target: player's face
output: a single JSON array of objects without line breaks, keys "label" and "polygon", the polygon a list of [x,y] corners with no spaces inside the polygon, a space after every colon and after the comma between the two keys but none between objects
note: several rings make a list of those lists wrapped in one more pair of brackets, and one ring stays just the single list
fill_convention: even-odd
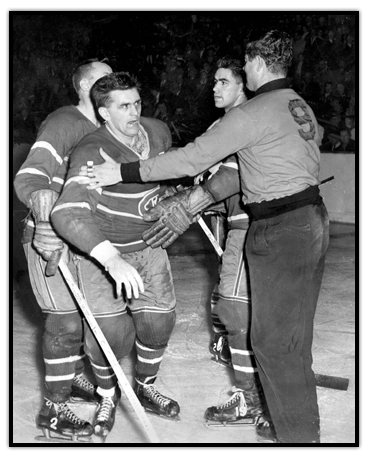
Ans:
[{"label": "player's face", "polygon": [[99,109],[101,115],[107,122],[107,124],[115,135],[122,140],[130,142],[138,133],[141,110],[141,99],[138,90],[134,87],[133,89],[121,90],[116,90],[111,92],[110,97],[111,101],[108,107],[103,107]]},{"label": "player's face", "polygon": [[216,108],[223,108],[227,111],[234,106],[240,103],[244,98],[243,83],[236,80],[231,70],[223,68],[219,68],[216,72],[214,79],[214,85],[213,89],[214,93],[214,100]]},{"label": "player's face", "polygon": [[96,62],[93,65],[93,70],[92,70],[90,75],[89,82],[90,87],[92,87],[95,82],[102,77],[107,75],[108,74],[112,73],[112,71],[111,67],[104,63]]}]

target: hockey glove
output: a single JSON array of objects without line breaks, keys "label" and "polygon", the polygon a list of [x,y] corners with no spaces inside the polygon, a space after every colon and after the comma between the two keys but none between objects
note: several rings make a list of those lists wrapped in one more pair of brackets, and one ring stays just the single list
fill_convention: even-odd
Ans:
[{"label": "hockey glove", "polygon": [[177,239],[179,235],[183,234],[195,220],[195,216],[207,207],[215,202],[211,194],[200,186],[197,185],[179,192],[172,196],[164,199],[155,206],[143,214],[144,221],[157,221],[153,226],[142,234],[142,238],[146,243],[154,248],[161,246],[165,249]]}]

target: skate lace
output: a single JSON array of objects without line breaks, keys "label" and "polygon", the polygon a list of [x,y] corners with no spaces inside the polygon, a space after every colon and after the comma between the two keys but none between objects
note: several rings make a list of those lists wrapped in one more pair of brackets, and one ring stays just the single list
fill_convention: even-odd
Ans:
[{"label": "skate lace", "polygon": [[236,406],[239,410],[240,415],[246,415],[247,409],[247,404],[246,404],[243,392],[239,390],[235,392],[227,402],[219,406],[218,408],[222,410]]},{"label": "skate lace", "polygon": [[149,385],[144,387],[147,395],[155,402],[161,405],[161,406],[165,406],[169,404],[171,400],[163,395],[156,389],[155,385]]},{"label": "skate lace", "polygon": [[110,397],[103,397],[101,402],[99,411],[97,417],[97,421],[108,421],[111,415],[112,408],[114,407],[114,403]]},{"label": "skate lace", "polygon": [[94,392],[94,385],[80,375],[79,375],[74,378],[73,383],[77,385],[83,389],[92,393]]},{"label": "skate lace", "polygon": [[84,421],[79,418],[75,413],[70,410],[66,404],[59,404],[60,409],[71,422],[75,424],[82,425],[85,423]]}]

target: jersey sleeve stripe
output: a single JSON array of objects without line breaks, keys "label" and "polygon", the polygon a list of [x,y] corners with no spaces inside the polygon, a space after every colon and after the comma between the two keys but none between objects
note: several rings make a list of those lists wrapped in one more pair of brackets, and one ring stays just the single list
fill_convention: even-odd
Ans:
[{"label": "jersey sleeve stripe", "polygon": [[62,204],[55,206],[53,210],[52,209],[52,214],[56,212],[57,211],[70,208],[85,208],[90,210],[91,212],[91,208],[89,204],[85,202],[80,202],[76,203],[68,203]]},{"label": "jersey sleeve stripe", "polygon": [[35,142],[31,149],[39,148],[43,148],[48,150],[55,158],[61,165],[63,162],[63,160],[52,145],[50,143],[43,141],[37,141],[39,142]]},{"label": "jersey sleeve stripe", "polygon": [[33,168],[25,168],[18,171],[17,176],[23,174],[40,175],[45,176],[48,180],[49,184],[51,184],[51,180],[49,176],[37,169]]},{"label": "jersey sleeve stripe", "polygon": [[227,220],[230,221],[247,220],[249,219],[249,217],[248,215],[244,213],[244,214],[237,215],[228,217]]},{"label": "jersey sleeve stripe", "polygon": [[62,185],[64,184],[64,180],[58,177],[53,177],[52,181],[55,182],[56,182]]},{"label": "jersey sleeve stripe", "polygon": [[[76,177],[69,178],[65,183],[64,187],[74,183],[80,184],[84,184],[88,185],[90,181],[89,182],[90,178],[89,177],[79,176],[74,176]],[[102,193],[102,188],[100,187],[93,190],[91,191],[96,191],[97,193],[101,195]]]}]

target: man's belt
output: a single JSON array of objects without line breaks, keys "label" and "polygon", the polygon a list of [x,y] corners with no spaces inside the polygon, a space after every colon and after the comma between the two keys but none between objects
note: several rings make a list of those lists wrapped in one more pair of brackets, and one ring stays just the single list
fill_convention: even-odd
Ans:
[{"label": "man's belt", "polygon": [[262,219],[271,218],[294,210],[309,205],[319,205],[323,202],[319,192],[319,185],[314,186],[311,186],[298,193],[278,199],[274,199],[270,201],[263,201],[259,203],[251,203],[246,205],[246,209],[253,221]]}]

